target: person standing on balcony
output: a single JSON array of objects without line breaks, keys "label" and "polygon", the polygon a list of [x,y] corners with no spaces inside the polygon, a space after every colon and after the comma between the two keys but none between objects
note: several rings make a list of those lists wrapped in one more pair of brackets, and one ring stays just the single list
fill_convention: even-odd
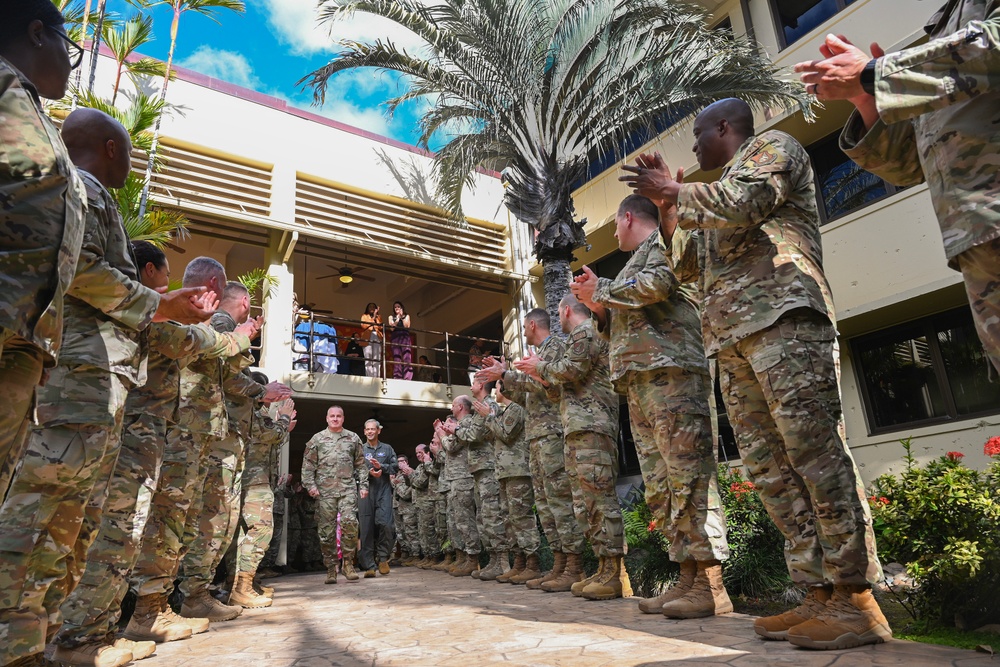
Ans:
[{"label": "person standing on balcony", "polygon": [[412,342],[410,329],[411,323],[410,317],[406,312],[402,302],[396,301],[393,305],[393,312],[388,319],[388,324],[391,328],[390,339],[394,362],[393,367],[393,378],[398,379],[413,380],[412,355]]},{"label": "person standing on balcony", "polygon": [[361,316],[362,326],[362,345],[364,345],[365,373],[368,377],[381,377],[382,343],[384,335],[381,318],[379,314],[379,307],[373,301],[367,304],[364,314]]},{"label": "person standing on balcony", "polygon": [[870,589],[882,578],[869,508],[857,467],[839,432],[842,419],[834,308],[823,266],[815,181],[808,153],[793,137],[773,129],[755,136],[752,109],[742,100],[726,99],[708,106],[694,120],[694,148],[701,170],[725,169],[720,180],[710,183],[681,183],[658,156],[642,155],[623,178],[637,193],[659,202],[665,234],[669,237],[675,227],[704,234],[704,244],[693,245],[672,267],[679,282],[698,282],[702,291],[702,329],[707,355],[717,358],[721,387],[743,460],[771,518],[786,538],[785,554],[792,581],[809,589],[805,602],[789,612],[755,620],[754,630],[765,639],[784,639],[808,649],[841,649],[886,641],[892,633]]}]

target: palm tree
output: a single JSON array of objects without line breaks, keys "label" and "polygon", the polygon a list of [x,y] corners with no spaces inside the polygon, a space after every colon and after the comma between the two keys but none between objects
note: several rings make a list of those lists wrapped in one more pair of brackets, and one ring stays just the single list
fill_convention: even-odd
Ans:
[{"label": "palm tree", "polygon": [[[245,3],[241,0],[127,0],[140,7],[150,7],[167,4],[173,9],[173,16],[170,35],[171,39],[160,96],[160,100],[165,102],[177,41],[180,19],[183,14],[190,12],[201,14],[218,23],[216,16],[219,9],[226,9],[241,13],[245,12]],[[144,215],[147,207],[149,189],[157,153],[161,118],[157,118],[153,130],[152,143],[145,175],[145,185],[142,192],[139,209],[140,218]]]},{"label": "palm tree", "polygon": [[509,183],[504,200],[511,212],[534,229],[536,258],[543,264],[547,311],[555,317],[559,299],[567,292],[573,251],[584,243],[583,221],[574,220],[572,191],[588,177],[588,167],[600,159],[623,157],[639,132],[650,140],[669,125],[717,99],[738,96],[756,107],[805,102],[801,89],[775,79],[773,68],[751,43],[706,27],[707,17],[703,9],[673,0],[438,0],[431,6],[424,0],[321,0],[320,22],[332,22],[361,12],[383,17],[415,33],[427,44],[418,51],[404,51],[385,39],[370,43],[341,40],[342,50],[326,65],[299,81],[312,88],[316,102],[323,103],[330,78],[341,71],[370,67],[401,73],[410,83],[409,90],[387,103],[390,113],[406,101],[422,97],[434,101],[422,118],[420,144],[427,148],[432,137],[446,135],[447,140],[436,154],[437,198],[456,220],[463,220],[461,198],[476,168],[502,169]]},{"label": "palm tree", "polygon": [[111,100],[112,105],[116,102],[123,74],[127,73],[130,77],[145,76],[164,76],[166,67],[161,61],[146,57],[133,61],[127,60],[131,55],[144,45],[153,40],[153,18],[147,15],[136,14],[120,26],[105,27],[104,40],[116,61],[116,73]]}]

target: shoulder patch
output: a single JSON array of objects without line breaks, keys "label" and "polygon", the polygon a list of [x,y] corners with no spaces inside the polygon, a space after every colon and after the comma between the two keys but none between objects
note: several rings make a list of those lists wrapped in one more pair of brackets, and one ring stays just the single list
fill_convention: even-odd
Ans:
[{"label": "shoulder patch", "polygon": [[759,168],[771,165],[779,161],[779,156],[777,151],[773,145],[766,144],[747,158],[747,163],[751,165],[755,168]]}]

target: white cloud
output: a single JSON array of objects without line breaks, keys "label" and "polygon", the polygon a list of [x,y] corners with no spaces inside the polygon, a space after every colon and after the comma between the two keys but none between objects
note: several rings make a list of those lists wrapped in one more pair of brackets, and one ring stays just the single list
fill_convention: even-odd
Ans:
[{"label": "white cloud", "polygon": [[362,108],[346,101],[338,101],[338,102],[326,105],[322,108],[312,108],[313,112],[345,124],[384,136],[392,136],[389,120],[379,108]]},{"label": "white cloud", "polygon": [[207,45],[201,45],[188,57],[177,63],[179,66],[190,69],[205,75],[244,87],[260,91],[262,83],[254,73],[251,65],[244,55],[238,52],[216,49]]}]

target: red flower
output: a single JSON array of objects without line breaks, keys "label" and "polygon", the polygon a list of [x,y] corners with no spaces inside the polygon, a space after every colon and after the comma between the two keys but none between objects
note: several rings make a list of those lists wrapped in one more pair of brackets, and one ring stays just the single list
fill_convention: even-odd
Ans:
[{"label": "red flower", "polygon": [[950,461],[955,462],[959,462],[964,457],[963,453],[955,451],[951,451],[946,453],[946,458]]},{"label": "red flower", "polygon": [[987,440],[984,446],[984,454],[988,456],[995,456],[1000,455],[1000,436],[993,436]]},{"label": "red flower", "polygon": [[654,517],[649,523],[647,528],[648,532],[652,532],[656,529],[657,523],[655,518]]}]

